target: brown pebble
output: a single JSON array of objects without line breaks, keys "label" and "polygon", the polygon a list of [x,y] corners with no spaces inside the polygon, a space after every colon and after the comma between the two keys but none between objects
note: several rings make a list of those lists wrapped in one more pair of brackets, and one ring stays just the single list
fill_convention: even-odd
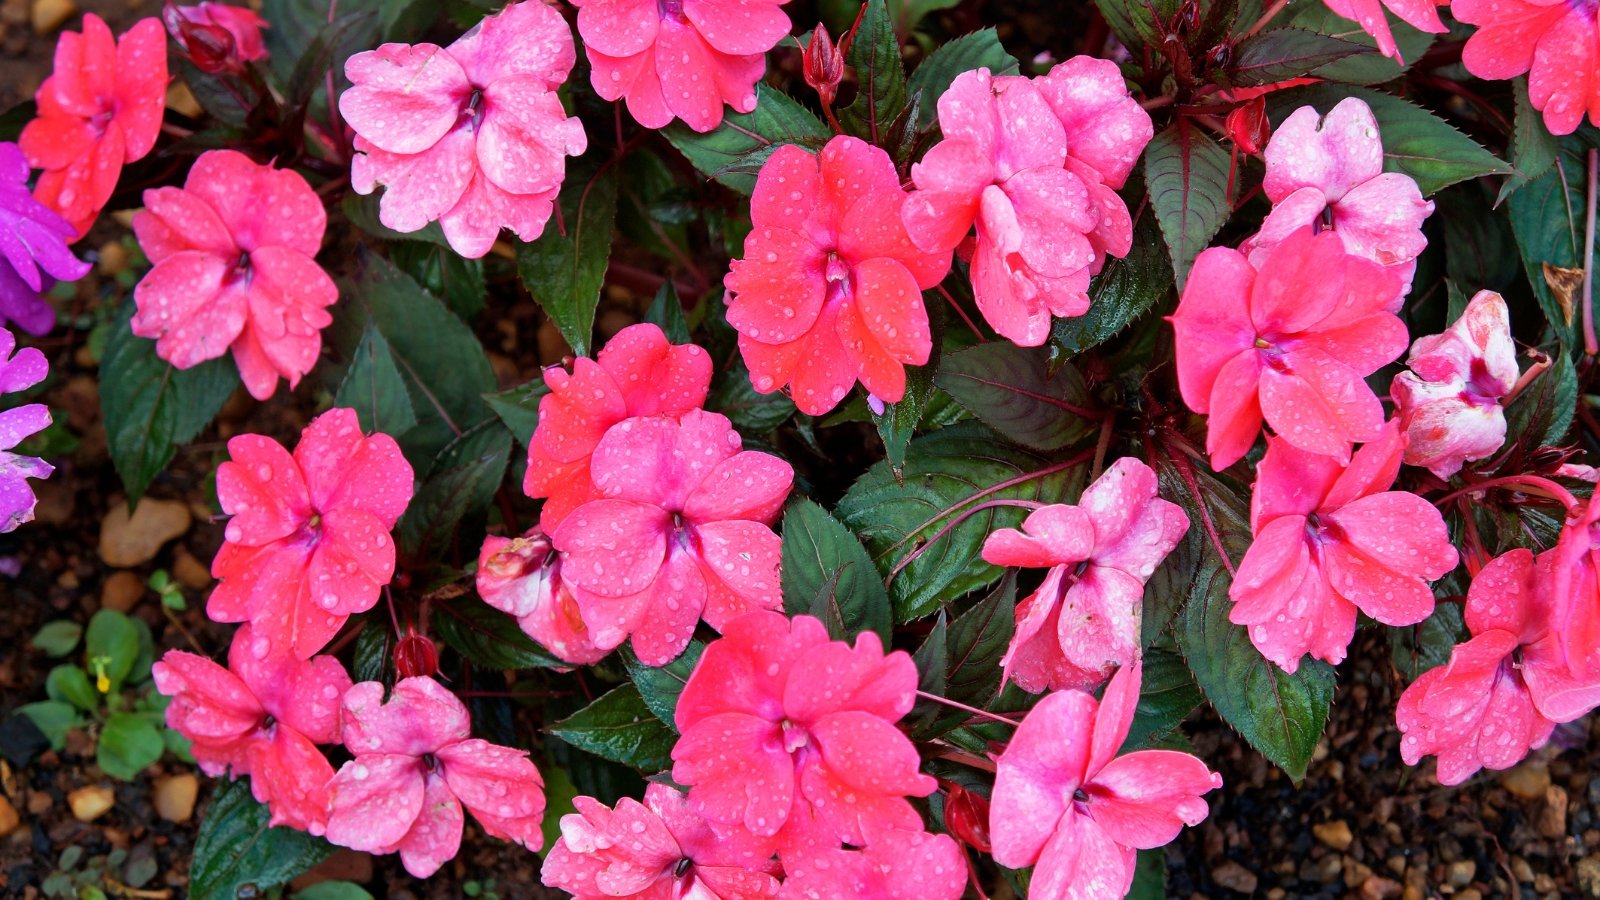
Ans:
[{"label": "brown pebble", "polygon": [[191,522],[190,510],[183,502],[146,498],[140,501],[136,510],[130,513],[125,502],[114,498],[110,510],[102,521],[99,539],[99,552],[104,562],[113,567],[126,568],[142,565],[154,558],[164,544],[186,532]]},{"label": "brown pebble", "polygon": [[1467,888],[1457,892],[1454,896],[1455,900],[1483,900],[1483,896],[1481,892],[1472,888]]},{"label": "brown pebble", "polygon": [[54,32],[76,13],[77,7],[73,0],[34,0],[31,11],[31,23],[36,35],[48,35]]},{"label": "brown pebble", "polygon": [[1360,890],[1360,896],[1366,900],[1390,900],[1401,895],[1405,890],[1399,882],[1383,877],[1371,877],[1362,883]]},{"label": "brown pebble", "polygon": [[119,274],[127,269],[129,261],[129,253],[121,241],[108,241],[99,248],[99,259],[96,267],[100,274],[107,276],[113,276]]},{"label": "brown pebble", "polygon": [[33,816],[41,816],[50,810],[53,805],[53,798],[46,791],[32,791],[29,795],[27,805],[28,812]]},{"label": "brown pebble", "polygon": [[1212,869],[1211,875],[1214,882],[1224,888],[1245,894],[1252,894],[1256,891],[1258,884],[1258,878],[1256,874],[1237,862],[1230,860]]},{"label": "brown pebble", "polygon": [[101,607],[125,613],[132,609],[144,595],[146,588],[145,582],[137,573],[127,570],[118,570],[107,577],[102,586],[101,597]]},{"label": "brown pebble", "polygon": [[0,795],[0,837],[8,836],[15,831],[21,824],[20,815],[13,805],[4,795]]},{"label": "brown pebble", "polygon": [[1342,852],[1348,849],[1353,842],[1354,836],[1348,823],[1342,819],[1328,822],[1315,824],[1312,829],[1315,836],[1320,842],[1337,851]]},{"label": "brown pebble", "polygon": [[1526,859],[1520,856],[1512,857],[1511,864],[1512,873],[1519,883],[1530,883],[1534,881],[1535,877],[1532,867]]},{"label": "brown pebble", "polygon": [[179,546],[173,552],[172,574],[181,585],[192,590],[203,590],[211,585],[212,577],[209,568],[198,560],[187,548]]},{"label": "brown pebble", "polygon": [[1506,772],[1500,779],[1502,785],[1515,796],[1524,800],[1542,799],[1551,782],[1547,767],[1541,763],[1525,763]]},{"label": "brown pebble", "polygon": [[1458,888],[1465,887],[1471,883],[1476,874],[1476,862],[1472,860],[1459,860],[1450,863],[1446,871],[1446,879],[1448,883]]},{"label": "brown pebble", "polygon": [[183,823],[189,821],[193,814],[199,787],[198,778],[191,773],[156,778],[152,790],[152,803],[158,816],[164,820],[176,823]]},{"label": "brown pebble", "polygon": [[90,822],[100,817],[113,808],[115,801],[114,793],[110,788],[100,785],[91,785],[76,789],[68,794],[68,802],[74,817],[82,822]]},{"label": "brown pebble", "polygon": [[203,108],[187,85],[180,81],[175,81],[169,86],[166,96],[166,107],[189,118],[199,118],[205,113]]},{"label": "brown pebble", "polygon": [[1552,785],[1546,789],[1543,804],[1536,819],[1536,828],[1543,837],[1553,839],[1565,837],[1567,830],[1568,795],[1566,789],[1558,785]]},{"label": "brown pebble", "polygon": [[1592,898],[1600,898],[1600,855],[1591,855],[1580,860],[1574,867],[1574,874],[1577,885],[1584,896]]}]

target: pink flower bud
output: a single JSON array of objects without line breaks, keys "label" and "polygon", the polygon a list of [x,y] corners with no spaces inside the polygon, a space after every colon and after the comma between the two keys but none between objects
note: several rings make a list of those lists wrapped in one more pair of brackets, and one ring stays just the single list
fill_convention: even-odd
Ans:
[{"label": "pink flower bud", "polygon": [[805,49],[803,71],[806,82],[817,91],[824,105],[831,105],[837,94],[837,89],[843,78],[844,58],[841,51],[831,38],[824,25],[819,23],[813,33],[812,38]]},{"label": "pink flower bud", "polygon": [[1271,137],[1271,127],[1265,111],[1265,99],[1263,95],[1241,104],[1228,113],[1225,124],[1230,139],[1238,149],[1248,154],[1258,154]]},{"label": "pink flower bud", "polygon": [[943,819],[946,830],[958,840],[983,853],[991,852],[989,829],[990,804],[987,798],[967,790],[959,785],[952,784],[948,787]]},{"label": "pink flower bud", "polygon": [[242,67],[234,37],[226,28],[189,15],[169,3],[162,11],[162,20],[169,34],[182,49],[185,55],[197,68],[208,74],[240,71]]},{"label": "pink flower bud", "polygon": [[401,678],[420,677],[431,677],[438,672],[438,653],[436,645],[430,638],[408,627],[407,632],[401,639],[396,647],[394,660],[397,673]]}]

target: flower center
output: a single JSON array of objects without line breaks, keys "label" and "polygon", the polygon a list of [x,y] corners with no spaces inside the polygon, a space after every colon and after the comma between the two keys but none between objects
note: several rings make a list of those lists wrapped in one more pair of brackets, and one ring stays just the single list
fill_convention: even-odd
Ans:
[{"label": "flower center", "polygon": [[692,860],[687,857],[679,859],[673,869],[673,874],[675,878],[682,878],[687,875],[692,865]]},{"label": "flower center", "polygon": [[438,770],[439,766],[439,762],[436,756],[431,753],[425,753],[419,758],[422,764],[428,772],[434,772]]},{"label": "flower center", "polygon": [[243,251],[225,277],[226,281],[231,284],[240,281],[247,281],[251,274],[251,258],[248,251]]},{"label": "flower center", "polygon": [[658,11],[662,19],[671,19],[681,22],[685,21],[683,9],[683,0],[657,0]]},{"label": "flower center", "polygon": [[1481,358],[1474,358],[1471,362],[1465,386],[1460,395],[1459,399],[1471,406],[1494,407],[1499,405],[1499,388],[1488,371],[1486,361]]},{"label": "flower center", "polygon": [[785,718],[781,724],[784,747],[786,752],[793,754],[809,746],[810,740],[809,732],[802,726]]},{"label": "flower center", "polygon": [[1284,358],[1284,350],[1273,340],[1266,336],[1258,335],[1253,346],[1257,350],[1264,365],[1280,373],[1286,373],[1290,370]]}]

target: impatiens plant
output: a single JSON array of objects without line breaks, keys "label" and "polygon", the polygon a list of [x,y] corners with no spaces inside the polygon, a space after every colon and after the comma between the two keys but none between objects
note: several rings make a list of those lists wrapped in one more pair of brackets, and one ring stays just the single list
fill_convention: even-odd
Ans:
[{"label": "impatiens plant", "polygon": [[[1255,751],[1298,784],[1318,752],[1344,667],[1363,666],[1362,704],[1395,718],[1372,752],[1443,785],[1514,765],[1600,704],[1600,508],[1594,501],[1600,344],[1593,273],[1600,139],[1594,2],[1392,0],[1248,3],[1112,0],[1062,5],[1068,30],[973,29],[978,3],[787,4],[778,0],[538,0],[444,4],[260,2],[169,7],[119,33],[91,13],[59,35],[53,72],[0,132],[0,532],[32,520],[32,478],[88,471],[108,454],[132,504],[179,493],[216,523],[204,613],[215,624],[184,622],[180,588],[164,593],[154,697],[131,713],[152,735],[163,718],[217,788],[202,818],[189,897],[270,896],[335,847],[388,856],[386,877],[461,878],[482,835],[539,855],[542,883],[580,898],[1084,898],[1163,895],[1164,861],[1200,842],[1183,831],[1219,813],[1221,779]],[[100,725],[89,659],[30,708],[62,746],[68,727]],[[104,440],[78,435],[84,368],[97,370]],[[1207,867],[1185,891],[1221,893]]]}]

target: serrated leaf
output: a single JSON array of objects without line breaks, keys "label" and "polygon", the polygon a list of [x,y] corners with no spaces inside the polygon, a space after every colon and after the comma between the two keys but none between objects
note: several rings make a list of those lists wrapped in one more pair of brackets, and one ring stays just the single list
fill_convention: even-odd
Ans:
[{"label": "serrated leaf", "polygon": [[1425,196],[1430,196],[1448,185],[1485,175],[1510,173],[1510,167],[1446,122],[1424,109],[1393,95],[1369,88],[1321,83],[1268,94],[1269,115],[1275,127],[1296,108],[1309,104],[1325,115],[1342,100],[1352,97],[1363,101],[1371,108],[1379,127],[1383,145],[1385,171],[1400,172],[1414,179]]},{"label": "serrated leaf", "polygon": [[1053,451],[1070,445],[1090,433],[1095,421],[1084,415],[1093,401],[1082,378],[1070,364],[1059,364],[1052,373],[1049,351],[1045,348],[1024,348],[1003,340],[981,344],[946,356],[936,377],[937,384],[998,434],[1036,450]]},{"label": "serrated leaf", "polygon": [[387,341],[369,322],[335,398],[334,406],[355,409],[363,431],[400,435],[416,425],[417,419],[407,387],[396,366]]},{"label": "serrated leaf", "polygon": [[960,36],[937,47],[912,73],[907,83],[908,96],[921,95],[918,126],[925,128],[935,122],[937,117],[937,101],[959,74],[981,68],[987,68],[995,75],[1015,75],[1019,69],[1017,60],[1001,46],[995,28],[987,27]]},{"label": "serrated leaf", "polygon": [[1134,718],[1121,751],[1125,753],[1151,747],[1176,732],[1182,722],[1204,699],[1182,657],[1171,651],[1152,649],[1146,651],[1143,658],[1143,677],[1140,695]]},{"label": "serrated leaf", "polygon": [[701,641],[692,640],[680,656],[665,666],[654,667],[643,665],[629,648],[622,653],[625,666],[644,703],[663,723],[676,732],[675,713],[678,700],[705,647]]},{"label": "serrated leaf", "polygon": [[1544,124],[1542,114],[1531,105],[1526,76],[1519,76],[1511,83],[1514,103],[1514,128],[1511,145],[1513,175],[1504,181],[1495,203],[1496,208],[1532,180],[1540,178],[1553,167],[1559,150],[1558,138],[1550,133]]},{"label": "serrated leaf", "polygon": [[1088,311],[1082,316],[1054,319],[1050,342],[1062,355],[1075,355],[1106,341],[1152,310],[1160,307],[1170,296],[1174,281],[1170,258],[1162,249],[1162,238],[1152,209],[1146,204],[1139,212],[1135,221],[1132,247],[1126,258],[1108,258],[1102,272],[1091,281],[1089,293],[1092,301]]},{"label": "serrated leaf", "polygon": [[854,534],[819,505],[801,497],[790,502],[783,519],[781,576],[785,611],[791,615],[808,614],[822,620],[835,640],[853,641],[855,635],[868,629],[888,643],[891,621],[888,594],[869,555]]},{"label": "serrated leaf", "polygon": [[493,669],[570,668],[570,664],[551,654],[522,632],[514,619],[475,598],[463,598],[434,605],[433,625],[435,632],[453,649],[474,664]]},{"label": "serrated leaf", "polygon": [[1241,42],[1235,49],[1228,71],[1229,81],[1238,86],[1257,86],[1271,84],[1302,76],[1328,64],[1363,53],[1376,53],[1373,49],[1336,37],[1297,27],[1286,27],[1261,32]]},{"label": "serrated leaf", "polygon": [[1376,41],[1358,24],[1337,14],[1322,3],[1301,3],[1288,23],[1298,28],[1336,37],[1370,50],[1317,68],[1312,74],[1323,79],[1351,84],[1380,84],[1401,77],[1409,67],[1422,57],[1433,43],[1436,35],[1418,29],[1384,10],[1379,13],[1385,14],[1403,62],[1387,58],[1377,52]]},{"label": "serrated leaf", "polygon": [[165,751],[165,743],[155,721],[150,714],[117,712],[110,715],[103,726],[96,747],[96,764],[109,775],[123,781],[135,781],[145,768],[157,762]]},{"label": "serrated leaf", "polygon": [[698,133],[675,121],[661,132],[700,172],[745,195],[753,193],[756,174],[769,156],[782,144],[797,144],[813,151],[820,149],[834,134],[814,115],[786,94],[758,83],[756,108],[748,114],[729,113],[718,127],[707,133]]},{"label": "serrated leaf", "polygon": [[246,779],[221,782],[203,816],[194,848],[188,889],[191,900],[233,900],[247,884],[258,893],[286,883],[333,854],[334,848],[323,839],[286,827],[267,827],[270,816],[266,807],[253,799]]},{"label": "serrated leaf", "polygon": [[572,716],[546,727],[549,733],[584,751],[608,760],[632,767],[647,775],[671,768],[671,749],[676,740],[676,733],[664,724],[645,704],[637,688],[631,683],[612,690]]},{"label": "serrated leaf", "polygon": [[590,356],[596,310],[609,259],[616,219],[618,180],[615,167],[607,167],[588,180],[569,178],[560,195],[562,220],[568,232],[564,235],[555,227],[548,227],[535,241],[518,246],[517,265],[521,279],[577,356]]},{"label": "serrated leaf", "polygon": [[1232,204],[1229,188],[1230,156],[1218,142],[1185,119],[1181,119],[1155,136],[1145,151],[1145,177],[1152,205],[1168,246],[1177,285],[1181,289],[1196,256],[1206,248],[1231,214]]},{"label": "serrated leaf", "polygon": [[1589,144],[1580,136],[1567,136],[1559,140],[1559,150],[1552,166],[1540,177],[1531,181],[1511,196],[1507,208],[1528,279],[1550,326],[1564,343],[1573,344],[1576,337],[1575,323],[1582,320],[1581,306],[1563,309],[1563,304],[1544,277],[1545,266],[1567,269],[1584,269],[1585,261],[1581,250],[1585,239],[1586,159]]},{"label": "serrated leaf", "polygon": [[449,547],[458,525],[465,519],[480,512],[488,506],[503,481],[513,446],[512,434],[497,419],[489,419],[467,431],[445,448],[434,461],[395,529],[396,541],[403,554],[412,557],[443,553]]},{"label": "serrated leaf", "polygon": [[1162,41],[1158,21],[1172,21],[1181,4],[1181,0],[1095,0],[1095,4],[1108,25],[1121,43],[1137,53],[1139,48],[1154,47]]},{"label": "serrated leaf", "polygon": [[156,356],[156,342],[132,334],[130,323],[135,305],[129,300],[112,325],[101,360],[100,397],[108,449],[131,502],[137,502],[151,482],[174,457],[178,446],[191,440],[207,426],[240,383],[235,362],[225,355],[181,371]]},{"label": "serrated leaf", "polygon": [[1466,636],[1461,604],[1440,602],[1426,620],[1411,626],[1388,628],[1392,663],[1408,681],[1413,681],[1424,672],[1448,662],[1455,645]]},{"label": "serrated leaf", "polygon": [[542,377],[536,377],[526,383],[501,392],[484,395],[484,400],[522,447],[529,446],[538,422],[538,410],[541,399],[551,391]]},{"label": "serrated leaf", "polygon": [[[879,573],[890,579],[889,590],[897,622],[926,616],[947,602],[999,579],[1002,570],[982,561],[979,552],[984,538],[996,528],[1017,526],[1024,510],[1010,507],[991,507],[972,512],[972,508],[986,501],[1012,499],[1063,503],[1072,490],[1081,486],[1085,468],[1001,441],[991,430],[975,422],[962,422],[912,440],[904,469],[897,474],[884,460],[874,465],[853,484],[837,508],[838,519],[865,542]],[[954,526],[923,551],[921,545],[948,526]],[[916,551],[917,558],[900,567]]]},{"label": "serrated leaf", "polygon": [[890,123],[899,115],[907,100],[907,83],[897,34],[885,0],[868,0],[849,44],[845,61],[855,71],[858,93],[855,102],[838,112],[840,122],[847,132],[875,144],[881,143]]},{"label": "serrated leaf", "polygon": [[464,258],[447,245],[410,240],[391,243],[390,253],[397,266],[410,275],[424,288],[443,301],[459,318],[471,323],[486,306],[486,286],[482,260]]},{"label": "serrated leaf", "polygon": [[1507,441],[1518,443],[1526,452],[1542,447],[1562,445],[1575,417],[1579,388],[1576,368],[1565,348],[1557,347],[1550,367],[1542,373],[1512,402],[1507,411]]},{"label": "serrated leaf", "polygon": [[[942,643],[938,655],[944,667],[938,674],[939,694],[951,700],[981,709],[990,706],[998,693],[1001,676],[1000,662],[1014,634],[1017,593],[1015,570],[1008,570],[992,591],[946,626],[942,621],[936,626]],[[940,705],[937,710],[930,710],[927,718],[913,729],[915,738],[926,739],[939,736],[970,719],[968,713]]]}]

